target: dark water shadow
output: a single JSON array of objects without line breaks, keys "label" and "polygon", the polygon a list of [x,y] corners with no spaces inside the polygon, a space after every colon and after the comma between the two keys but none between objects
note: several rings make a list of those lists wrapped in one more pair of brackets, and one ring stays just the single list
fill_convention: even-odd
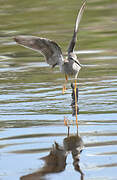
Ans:
[{"label": "dark water shadow", "polygon": [[78,102],[79,104],[78,99],[78,88],[77,86],[76,91],[77,105],[77,109],[75,106],[75,90],[74,92],[75,87],[73,83],[71,83],[72,93],[71,95],[72,99],[71,105],[72,109],[72,116],[75,116],[76,114],[76,108],[77,110],[77,114],[79,114],[79,109]]},{"label": "dark water shadow", "polygon": [[[77,129],[77,133],[74,135],[70,135],[70,128],[69,124],[67,124],[67,128],[68,130],[67,135],[63,140],[62,146],[56,142],[53,143],[52,148],[47,156],[41,158],[45,163],[43,167],[37,171],[35,172],[21,177],[20,180],[44,180],[48,178],[44,177],[49,174],[55,173],[59,173],[63,171],[65,171],[67,164],[66,162],[68,154],[70,154],[71,152],[72,155],[74,170],[80,173],[80,179],[83,180],[84,180],[84,174],[81,169],[80,166],[79,161],[80,163],[80,155],[84,147],[82,138],[79,136],[78,131],[78,127]],[[72,109],[72,114],[74,117],[76,113],[75,110],[75,101],[74,86],[75,85],[71,84],[72,92],[72,101],[71,105]],[[77,89],[77,103],[78,101],[78,87]],[[79,113],[79,108],[77,108],[77,109]]]}]

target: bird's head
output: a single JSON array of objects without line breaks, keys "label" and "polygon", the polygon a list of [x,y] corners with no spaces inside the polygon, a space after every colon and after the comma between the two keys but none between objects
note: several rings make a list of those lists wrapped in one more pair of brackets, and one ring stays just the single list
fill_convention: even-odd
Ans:
[{"label": "bird's head", "polygon": [[72,52],[68,55],[70,59],[78,60],[77,59],[77,57],[75,53],[73,52]]}]

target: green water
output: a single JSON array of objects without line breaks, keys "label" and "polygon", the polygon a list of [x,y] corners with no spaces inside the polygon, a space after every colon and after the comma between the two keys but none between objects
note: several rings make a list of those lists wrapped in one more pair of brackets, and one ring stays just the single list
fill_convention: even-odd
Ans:
[{"label": "green water", "polygon": [[[45,62],[43,57],[37,53],[19,46],[14,42],[13,37],[17,35],[34,35],[51,39],[57,42],[61,47],[65,55],[70,40],[72,36],[73,29],[78,10],[81,7],[82,1],[72,0],[73,1],[65,0],[30,0],[26,1],[12,0],[1,0],[0,3],[0,180],[16,180],[25,175],[37,172],[44,164],[40,158],[47,156],[55,141],[61,145],[67,135],[67,127],[64,126],[64,116],[71,121],[76,119],[72,117],[71,98],[71,94],[70,79],[67,85],[66,95],[62,95],[62,88],[64,81],[64,76],[59,71],[59,67],[52,70]],[[79,88],[79,105],[80,111],[78,116],[79,126],[79,133],[84,142],[84,149],[80,156],[80,167],[84,175],[82,178],[78,172],[74,170],[72,157],[68,154],[66,167],[64,172],[47,174],[44,179],[72,179],[74,180],[84,178],[84,180],[116,180],[117,156],[117,89],[117,21],[117,2],[114,0],[92,0],[87,1],[87,5],[80,25],[76,49],[79,60],[82,64],[87,64],[88,68],[82,68],[79,74],[78,86]],[[71,125],[70,134],[76,134],[76,127]],[[31,178],[34,180],[35,176]]]}]

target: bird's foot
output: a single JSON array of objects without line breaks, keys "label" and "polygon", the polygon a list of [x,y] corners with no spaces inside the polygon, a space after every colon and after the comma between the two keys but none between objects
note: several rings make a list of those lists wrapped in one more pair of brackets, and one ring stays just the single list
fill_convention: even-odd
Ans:
[{"label": "bird's foot", "polygon": [[64,119],[64,125],[67,126],[68,126],[69,123],[67,118],[65,116]]}]

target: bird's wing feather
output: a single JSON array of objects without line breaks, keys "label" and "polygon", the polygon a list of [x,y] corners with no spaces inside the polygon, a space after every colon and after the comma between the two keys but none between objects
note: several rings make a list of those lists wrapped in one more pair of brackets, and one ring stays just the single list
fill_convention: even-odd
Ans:
[{"label": "bird's wing feather", "polygon": [[63,60],[64,62],[61,49],[55,42],[45,38],[43,38],[32,36],[17,36],[14,38],[15,40],[18,44],[27,48],[29,48],[36,51],[40,52],[41,54],[45,56],[46,60],[46,61],[48,64],[53,66],[54,67],[56,65],[60,65]]},{"label": "bird's wing feather", "polygon": [[85,8],[86,0],[81,7],[76,20],[74,31],[73,35],[68,48],[68,54],[72,52],[73,52],[76,42],[77,38],[77,34],[79,26],[80,21],[82,17],[82,16]]}]

